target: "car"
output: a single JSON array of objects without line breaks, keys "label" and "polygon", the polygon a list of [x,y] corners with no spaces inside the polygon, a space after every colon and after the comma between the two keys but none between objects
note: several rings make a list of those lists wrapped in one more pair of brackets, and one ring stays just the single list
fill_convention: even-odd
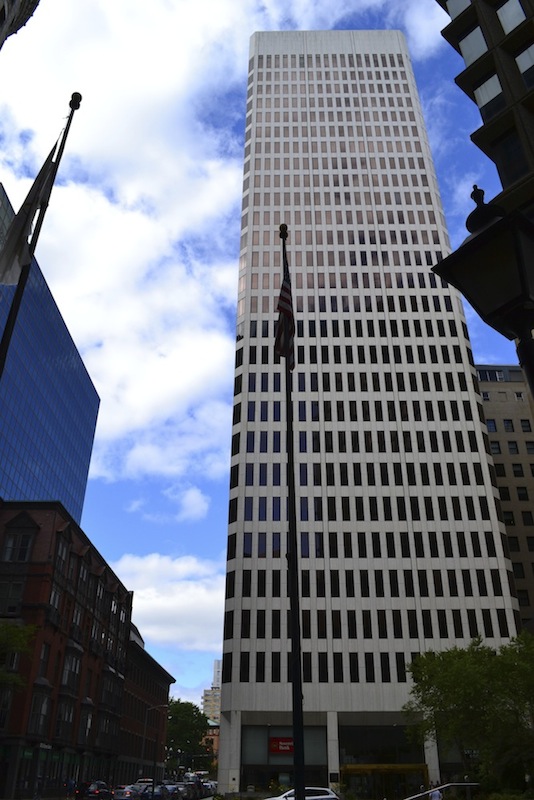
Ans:
[{"label": "car", "polygon": [[156,800],[169,800],[170,794],[165,785],[161,784],[157,784],[153,787],[152,784],[146,784],[142,790],[140,796],[140,800],[145,800],[148,798],[156,798]]},{"label": "car", "polygon": [[177,781],[174,785],[174,790],[172,794],[173,798],[184,798],[187,800],[188,796],[188,791],[185,783],[181,781]]},{"label": "car", "polygon": [[191,780],[186,780],[185,783],[186,792],[186,796],[188,800],[200,800],[201,796],[200,788],[197,781]]},{"label": "car", "polygon": [[83,798],[83,800],[111,800],[113,793],[105,781],[92,781],[88,785],[87,782],[81,784],[81,791],[76,790],[76,797]]},{"label": "car", "polygon": [[164,780],[164,784],[169,794],[169,798],[173,800],[182,796],[180,790],[179,792],[178,784],[172,781]]},{"label": "car", "polygon": [[[332,789],[321,787],[305,787],[305,796],[306,800],[339,800],[338,796]],[[268,800],[295,800],[295,789],[289,789],[284,793],[276,797],[265,799]]]},{"label": "car", "polygon": [[135,785],[121,785],[115,787],[113,794],[115,800],[138,800],[140,795],[140,788]]}]

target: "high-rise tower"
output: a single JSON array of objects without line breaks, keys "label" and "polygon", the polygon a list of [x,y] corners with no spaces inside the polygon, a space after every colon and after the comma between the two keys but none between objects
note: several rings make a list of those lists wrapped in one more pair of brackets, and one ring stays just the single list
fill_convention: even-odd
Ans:
[{"label": "high-rise tower", "polygon": [[246,121],[224,638],[219,788],[221,792],[292,781],[291,691],[288,674],[289,637],[288,624],[284,370],[274,352],[274,333],[281,276],[279,225],[286,222],[296,324],[296,366],[293,372],[306,770],[307,785],[341,781],[375,796],[405,796],[422,783],[456,768],[453,757],[439,765],[436,751],[421,752],[407,741],[401,709],[409,694],[406,667],[418,652],[468,644],[478,633],[495,646],[515,633],[517,612],[491,464],[461,299],[430,271],[449,244],[417,90],[403,36],[395,31],[256,33],[251,40]]}]

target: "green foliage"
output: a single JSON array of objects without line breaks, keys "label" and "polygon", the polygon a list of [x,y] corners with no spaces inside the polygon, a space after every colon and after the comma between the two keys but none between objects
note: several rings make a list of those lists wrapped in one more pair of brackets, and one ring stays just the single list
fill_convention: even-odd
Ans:
[{"label": "green foliage", "polygon": [[494,788],[505,787],[512,789],[523,788],[525,774],[534,774],[534,636],[523,631],[518,637],[496,651],[483,645],[481,639],[475,639],[466,649],[454,648],[439,653],[428,652],[418,657],[409,667],[413,682],[410,701],[404,706],[418,739],[437,738],[443,745],[455,746],[463,759],[465,770],[472,774],[473,762],[463,758],[466,751],[477,753],[478,778]]},{"label": "green foliage", "polygon": [[277,796],[282,794],[288,789],[287,785],[283,785],[281,784],[273,778],[269,783],[268,786],[269,793],[273,796]]},{"label": "green foliage", "polygon": [[180,763],[187,767],[191,765],[191,759],[194,758],[196,764],[201,765],[197,768],[207,769],[208,757],[203,765],[197,760],[199,755],[212,755],[212,748],[207,744],[202,742],[208,733],[208,719],[195,704],[185,701],[171,699],[169,704],[167,734],[167,747],[168,759],[173,760],[178,767]]},{"label": "green foliage", "polygon": [[31,641],[35,633],[35,626],[13,624],[8,622],[4,622],[0,624],[0,687],[10,686],[13,687],[18,687],[22,686],[24,682],[20,675],[9,668],[10,662],[14,654],[24,654],[30,652],[31,648]]}]

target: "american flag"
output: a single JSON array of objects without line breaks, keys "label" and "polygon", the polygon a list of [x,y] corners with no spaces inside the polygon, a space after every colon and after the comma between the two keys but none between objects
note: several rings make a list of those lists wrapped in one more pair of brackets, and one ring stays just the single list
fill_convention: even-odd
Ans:
[{"label": "american flag", "polygon": [[295,327],[292,301],[291,284],[288,263],[284,241],[283,253],[284,269],[283,276],[283,280],[280,292],[277,309],[280,313],[276,328],[275,347],[275,352],[288,360],[288,366],[291,371],[295,368],[294,339]]},{"label": "american flag", "polygon": [[0,284],[14,285],[18,283],[23,265],[28,265],[31,261],[30,243],[28,243],[28,238],[32,233],[32,228],[37,212],[43,215],[47,207],[55,178],[55,164],[53,160],[56,149],[55,144],[31,187],[28,194],[17,215],[13,218],[7,231],[3,247],[0,247]]}]

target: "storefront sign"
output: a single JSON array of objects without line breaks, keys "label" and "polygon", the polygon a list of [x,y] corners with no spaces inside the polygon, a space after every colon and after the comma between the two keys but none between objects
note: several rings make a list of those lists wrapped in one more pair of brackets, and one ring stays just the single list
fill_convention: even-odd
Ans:
[{"label": "storefront sign", "polygon": [[293,738],[287,737],[269,737],[269,752],[272,754],[289,754],[294,752],[294,745]]}]

